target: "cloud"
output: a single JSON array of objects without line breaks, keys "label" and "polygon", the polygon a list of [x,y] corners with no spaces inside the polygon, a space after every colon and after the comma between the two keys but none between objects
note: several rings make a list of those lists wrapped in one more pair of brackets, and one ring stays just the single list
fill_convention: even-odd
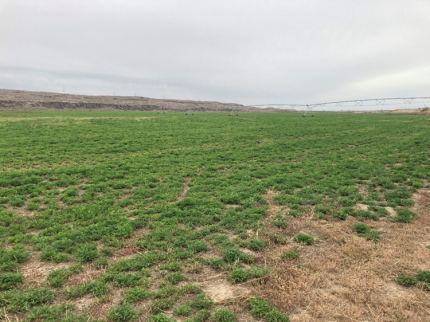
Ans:
[{"label": "cloud", "polygon": [[242,0],[196,1],[190,0],[126,1],[65,1],[43,0],[33,1],[3,0],[0,16],[0,86],[6,88],[61,92],[64,86],[69,93],[133,95],[203,100],[214,100],[247,104],[270,103],[308,103],[348,99],[397,96],[401,93],[408,96],[430,96],[428,65],[430,46],[425,33],[430,29],[430,3],[426,1],[361,1],[357,2],[323,1],[268,1]]}]

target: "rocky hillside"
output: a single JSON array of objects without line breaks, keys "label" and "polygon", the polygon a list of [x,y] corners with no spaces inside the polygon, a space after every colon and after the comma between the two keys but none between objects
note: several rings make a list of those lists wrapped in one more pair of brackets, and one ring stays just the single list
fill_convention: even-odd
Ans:
[{"label": "rocky hillside", "polygon": [[[225,103],[210,101],[200,101],[165,99],[155,99],[146,97],[132,96],[100,96],[78,95],[43,92],[35,92],[16,90],[0,89],[0,110],[39,111],[57,110],[72,111],[171,111],[182,112],[186,111],[223,112],[231,112],[234,108],[234,112],[280,112],[282,111],[271,108],[267,109],[254,108],[233,103]],[[294,112],[294,110],[283,110],[283,112]]]}]

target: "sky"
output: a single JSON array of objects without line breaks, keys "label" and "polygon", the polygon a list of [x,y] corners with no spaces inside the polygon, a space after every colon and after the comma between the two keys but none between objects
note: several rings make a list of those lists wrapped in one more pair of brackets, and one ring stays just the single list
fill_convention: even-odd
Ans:
[{"label": "sky", "polygon": [[203,100],[240,103],[245,105],[273,103],[302,104],[341,100],[394,97],[430,96],[430,0],[362,0],[358,1],[332,0],[210,0],[0,0],[0,88],[92,95],[133,95],[156,98]]}]

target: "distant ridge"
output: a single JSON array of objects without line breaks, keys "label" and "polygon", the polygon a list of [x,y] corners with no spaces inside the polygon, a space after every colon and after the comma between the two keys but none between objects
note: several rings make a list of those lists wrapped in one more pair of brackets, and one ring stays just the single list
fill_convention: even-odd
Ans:
[{"label": "distant ridge", "polygon": [[37,92],[18,90],[0,89],[0,110],[17,111],[109,111],[165,111],[184,112],[188,111],[197,112],[231,112],[234,108],[234,112],[297,112],[294,110],[280,110],[272,108],[261,108],[245,106],[234,103],[224,103],[213,101],[200,101],[169,99],[157,99],[145,97],[133,96],[101,96],[79,95],[44,92]]}]

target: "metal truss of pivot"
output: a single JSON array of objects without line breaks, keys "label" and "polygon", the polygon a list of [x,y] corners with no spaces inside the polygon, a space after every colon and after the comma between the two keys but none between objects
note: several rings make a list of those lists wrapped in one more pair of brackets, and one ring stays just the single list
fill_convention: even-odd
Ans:
[{"label": "metal truss of pivot", "polygon": [[391,106],[409,104],[419,104],[423,103],[426,104],[430,103],[430,97],[400,97],[396,98],[379,98],[355,100],[334,101],[322,103],[312,104],[269,104],[247,105],[249,106],[263,108],[268,108],[287,109],[285,108],[301,109],[305,108],[305,112],[302,116],[304,117],[309,115],[314,116],[313,111],[316,107],[336,108],[340,107],[345,108],[353,108],[362,107],[367,108],[371,106]]},{"label": "metal truss of pivot", "polygon": [[193,114],[194,116],[194,112],[191,112],[191,107],[186,113],[187,116],[190,112],[192,116]]},{"label": "metal truss of pivot", "polygon": [[157,114],[161,114],[159,113],[165,114],[165,112],[166,108],[164,107],[160,107],[158,111],[157,110]]},{"label": "metal truss of pivot", "polygon": [[309,116],[314,117],[313,110],[316,106],[308,105],[306,105],[306,108],[305,113],[301,116],[303,117],[307,117],[305,116],[309,113],[313,113]]}]

